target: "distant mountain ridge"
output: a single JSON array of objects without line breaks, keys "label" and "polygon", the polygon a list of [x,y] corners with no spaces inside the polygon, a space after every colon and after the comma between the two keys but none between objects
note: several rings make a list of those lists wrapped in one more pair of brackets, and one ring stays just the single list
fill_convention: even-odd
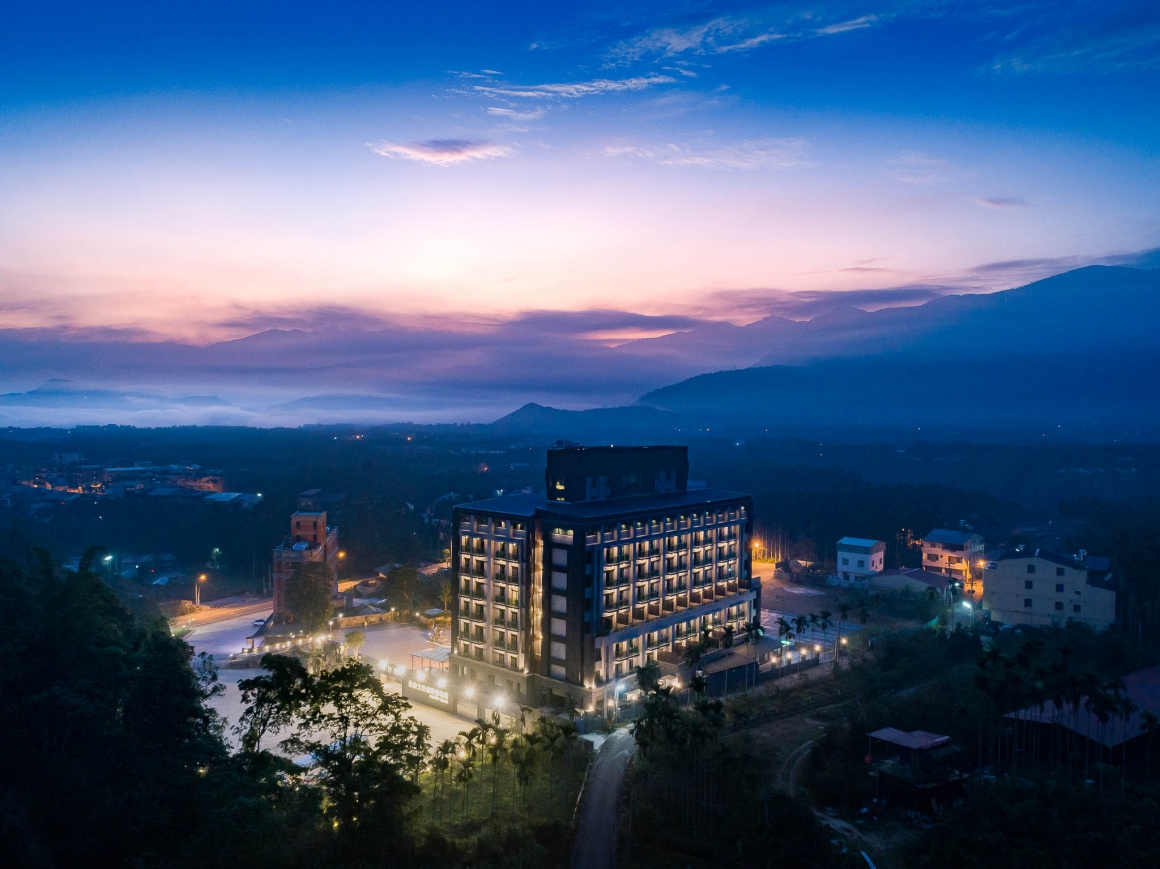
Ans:
[{"label": "distant mountain ridge", "polygon": [[[827,426],[898,426],[947,425],[971,428],[1067,426],[1118,428],[1126,432],[1160,432],[1160,272],[1090,266],[1019,288],[983,296],[947,296],[914,308],[865,315],[868,326],[850,339],[858,351],[791,364],[777,364],[780,354],[775,349],[750,368],[704,374],[644,394],[638,403],[689,417],[735,423],[744,420],[787,420]],[[881,323],[902,325],[881,340]]]},{"label": "distant mountain ridge", "polygon": [[[610,347],[591,332],[594,323],[603,329],[617,312],[557,312],[521,315],[463,331],[448,323],[421,327],[351,316],[319,320],[315,327],[272,329],[205,346],[132,340],[119,333],[60,334],[47,329],[0,329],[0,425],[210,422],[224,424],[297,425],[308,423],[463,422],[504,419],[503,426],[538,426],[558,432],[622,425],[638,431],[648,418],[673,431],[673,418],[617,412],[619,406],[651,407],[674,414],[680,426],[697,427],[703,420],[830,417],[838,402],[858,410],[857,417],[887,416],[897,421],[973,416],[964,409],[991,407],[995,421],[1031,418],[1030,406],[1049,394],[1058,406],[1076,405],[1076,419],[1099,407],[1103,417],[1140,420],[1139,405],[1159,404],[1149,377],[1160,341],[1160,271],[1088,266],[1015,289],[988,294],[940,296],[912,305],[921,295],[902,295],[910,306],[865,311],[848,303],[869,296],[812,294],[805,307],[770,302],[771,309],[819,312],[809,321],[773,314],[743,326],[716,321],[683,329]],[[920,388],[937,394],[923,414],[904,396]],[[1016,393],[1024,395],[1022,411],[993,399]],[[605,407],[601,412],[558,411],[546,406]],[[949,390],[988,400],[948,399]],[[44,383],[52,376],[74,381]]]}]

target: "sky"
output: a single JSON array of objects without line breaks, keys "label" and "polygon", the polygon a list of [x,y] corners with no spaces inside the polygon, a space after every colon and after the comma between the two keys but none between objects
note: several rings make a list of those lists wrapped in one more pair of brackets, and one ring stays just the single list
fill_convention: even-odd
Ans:
[{"label": "sky", "polygon": [[[773,312],[813,311],[820,294],[873,290],[856,298],[906,304],[933,293],[995,291],[1091,262],[1123,262],[1160,244],[1160,6],[1146,0],[1023,2],[545,3],[49,2],[0,6],[0,337],[56,342],[167,342],[201,347],[274,328],[340,332],[389,325],[410,335],[489,332],[548,313],[574,316],[574,335],[603,345],[719,320],[742,324]],[[0,385],[19,389],[70,372],[46,363]]]}]

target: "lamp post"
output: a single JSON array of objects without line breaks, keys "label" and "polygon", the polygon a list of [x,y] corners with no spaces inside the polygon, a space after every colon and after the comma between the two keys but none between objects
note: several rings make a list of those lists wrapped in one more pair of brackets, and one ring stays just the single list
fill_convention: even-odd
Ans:
[{"label": "lamp post", "polygon": [[198,576],[195,582],[194,593],[194,604],[195,610],[200,608],[200,592],[201,584],[207,581],[207,575],[203,573]]},{"label": "lamp post", "polygon": [[973,628],[973,607],[970,601],[963,601],[963,606],[968,610],[970,617],[970,627]]}]

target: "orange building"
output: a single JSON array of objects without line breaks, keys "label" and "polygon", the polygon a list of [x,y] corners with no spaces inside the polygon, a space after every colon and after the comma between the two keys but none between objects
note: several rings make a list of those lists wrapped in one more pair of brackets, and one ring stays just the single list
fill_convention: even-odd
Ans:
[{"label": "orange building", "polygon": [[337,541],[338,527],[327,525],[327,513],[323,511],[309,511],[299,510],[290,516],[290,536],[273,550],[272,579],[274,616],[276,621],[282,621],[286,611],[285,594],[287,582],[299,565],[310,562],[327,564],[333,571],[337,571],[339,552]]}]

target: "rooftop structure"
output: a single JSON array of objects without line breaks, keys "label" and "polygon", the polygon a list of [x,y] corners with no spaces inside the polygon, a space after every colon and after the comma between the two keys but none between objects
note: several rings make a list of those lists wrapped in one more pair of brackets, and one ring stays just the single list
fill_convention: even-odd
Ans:
[{"label": "rooftop structure", "polygon": [[947,764],[961,749],[947,736],[919,730],[907,732],[890,726],[867,734],[870,762],[875,772],[900,784],[913,795],[917,789],[919,794],[936,792],[945,786],[958,783],[962,778],[961,773]]}]

